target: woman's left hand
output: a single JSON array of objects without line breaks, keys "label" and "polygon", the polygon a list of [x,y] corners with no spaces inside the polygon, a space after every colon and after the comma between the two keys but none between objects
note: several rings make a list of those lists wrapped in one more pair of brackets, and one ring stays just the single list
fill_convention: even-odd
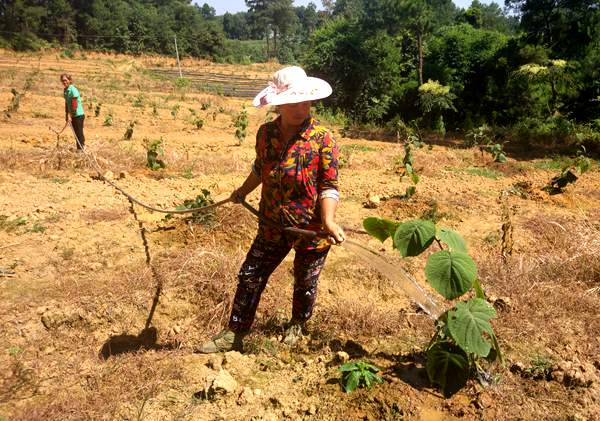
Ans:
[{"label": "woman's left hand", "polygon": [[324,230],[330,234],[330,241],[334,244],[338,245],[343,243],[346,239],[346,236],[341,226],[336,223],[332,221],[330,222],[326,222],[322,225],[324,225]]}]

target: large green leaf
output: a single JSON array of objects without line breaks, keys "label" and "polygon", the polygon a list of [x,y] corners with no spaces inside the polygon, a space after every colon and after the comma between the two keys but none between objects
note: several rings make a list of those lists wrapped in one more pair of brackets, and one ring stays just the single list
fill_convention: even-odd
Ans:
[{"label": "large green leaf", "polygon": [[400,223],[384,219],[374,217],[370,217],[363,220],[363,226],[368,233],[372,236],[378,239],[383,242],[389,237],[393,237],[395,232]]},{"label": "large green leaf", "polygon": [[399,250],[403,257],[412,256],[417,256],[430,246],[435,237],[435,226],[432,221],[416,220],[410,220],[399,225],[394,236],[394,247]]},{"label": "large green leaf", "polygon": [[360,372],[358,371],[352,371],[346,376],[345,377],[345,381],[344,388],[346,392],[346,393],[350,393],[356,389],[358,387],[360,379]]},{"label": "large green leaf", "polygon": [[472,287],[477,275],[477,268],[475,263],[467,253],[457,252],[451,252],[444,250],[433,254],[429,256],[425,269],[426,278],[433,287],[442,295],[447,299],[453,299],[462,295]]},{"label": "large green leaf", "polygon": [[487,357],[490,351],[492,344],[484,337],[484,333],[488,334],[490,338],[494,336],[494,332],[489,320],[496,316],[496,311],[489,303],[480,298],[475,298],[465,302],[459,302],[454,309],[448,312],[448,325],[449,331],[454,341],[467,353],[473,353],[481,357]]},{"label": "large green leaf", "polygon": [[448,229],[442,228],[439,232],[439,238],[441,242],[445,244],[449,247],[450,251],[457,251],[467,253],[467,247],[465,242],[463,238],[456,232]]},{"label": "large green leaf", "polygon": [[427,354],[426,370],[431,383],[438,385],[445,397],[450,397],[465,385],[469,377],[470,369],[467,355],[459,348],[453,346],[446,342],[438,342],[428,349]]}]

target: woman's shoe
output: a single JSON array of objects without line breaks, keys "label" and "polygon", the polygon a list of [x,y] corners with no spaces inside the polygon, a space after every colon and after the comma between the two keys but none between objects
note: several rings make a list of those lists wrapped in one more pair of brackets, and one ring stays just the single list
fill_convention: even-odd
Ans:
[{"label": "woman's shoe", "polygon": [[232,331],[228,329],[224,329],[217,335],[197,348],[197,352],[202,353],[212,353],[225,352],[233,350],[239,351],[243,351],[243,337],[246,335]]}]

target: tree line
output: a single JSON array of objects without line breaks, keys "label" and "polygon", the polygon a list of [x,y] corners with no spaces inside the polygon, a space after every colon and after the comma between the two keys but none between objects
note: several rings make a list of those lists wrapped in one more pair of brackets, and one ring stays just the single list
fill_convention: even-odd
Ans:
[{"label": "tree line", "polygon": [[600,145],[600,0],[505,0],[504,9],[495,3],[483,4],[476,0],[466,9],[457,8],[451,0],[323,0],[323,11],[313,3],[296,8],[291,0],[246,0],[247,11],[216,16],[214,9],[206,4],[198,5],[188,0],[0,0],[0,46],[17,49],[33,49],[50,44],[121,52],[174,54],[173,38],[177,37],[180,54],[223,61],[248,63],[276,58],[282,63],[300,64],[334,84],[334,95],[325,102],[355,123],[385,125],[400,120],[443,132],[447,129],[471,130],[492,127],[508,128],[498,136],[513,135],[524,139],[553,138],[579,144]]},{"label": "tree line", "polygon": [[175,54],[174,38],[176,35],[179,48],[187,55],[198,57],[214,57],[222,48],[225,38],[221,25],[214,18],[214,10],[205,4],[203,7],[192,4],[191,0],[0,0],[0,46],[21,50],[38,49],[49,44],[56,44],[68,47],[75,44],[87,49],[104,50],[136,54],[147,53]]}]

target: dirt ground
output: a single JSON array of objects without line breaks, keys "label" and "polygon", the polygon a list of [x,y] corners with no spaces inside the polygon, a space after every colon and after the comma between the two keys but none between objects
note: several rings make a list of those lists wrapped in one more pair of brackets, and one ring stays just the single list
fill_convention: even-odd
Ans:
[{"label": "dirt ground", "polygon": [[[263,295],[252,334],[247,338],[245,352],[211,356],[195,354],[193,348],[219,331],[226,322],[235,286],[235,275],[255,232],[256,219],[240,206],[227,204],[201,222],[132,207],[126,198],[98,177],[87,155],[76,153],[68,128],[59,138],[54,132],[65,124],[60,72],[71,73],[85,100],[87,147],[106,175],[140,200],[162,208],[172,208],[208,189],[215,201],[227,197],[251,169],[256,128],[274,114],[252,108],[249,99],[224,97],[207,91],[208,86],[188,85],[151,73],[150,68],[174,69],[174,59],[85,53],[68,59],[60,51],[31,55],[0,51],[0,290],[0,420],[98,419],[265,420],[291,419],[340,420],[468,420],[595,420],[600,412],[600,258],[600,172],[597,165],[563,193],[550,196],[541,189],[560,169],[561,161],[532,148],[527,156],[511,154],[507,163],[497,164],[477,149],[460,148],[460,139],[434,141],[415,152],[414,163],[421,180],[411,200],[401,198],[409,182],[400,180],[396,162],[404,149],[393,138],[383,141],[343,138],[334,123],[323,120],[335,131],[341,150],[339,222],[350,230],[360,230],[364,217],[377,216],[396,219],[429,218],[464,235],[479,269],[479,278],[499,313],[493,323],[506,361],[486,368],[493,378],[485,387],[475,381],[447,400],[427,382],[422,351],[433,333],[433,322],[395,285],[366,266],[343,247],[334,247],[321,278],[317,308],[309,324],[310,336],[291,349],[280,342],[291,308],[291,255],[273,275]],[[347,394],[341,389],[339,367],[347,359],[366,359],[381,367],[384,384]],[[390,246],[353,231],[348,236],[383,254],[389,261],[410,271],[444,308],[451,306],[424,283],[422,258],[401,259]],[[183,70],[226,74],[265,80],[278,65],[231,66],[184,59]],[[147,169],[145,140],[163,139],[165,170]],[[245,107],[249,115],[248,137],[239,146],[232,120]],[[502,224],[512,225],[512,254],[502,238]],[[11,87],[23,94],[17,110],[8,110],[12,100]],[[132,140],[122,138],[131,121],[135,122]],[[203,118],[203,127],[196,128],[196,118]],[[248,200],[257,205],[257,191]]]}]

